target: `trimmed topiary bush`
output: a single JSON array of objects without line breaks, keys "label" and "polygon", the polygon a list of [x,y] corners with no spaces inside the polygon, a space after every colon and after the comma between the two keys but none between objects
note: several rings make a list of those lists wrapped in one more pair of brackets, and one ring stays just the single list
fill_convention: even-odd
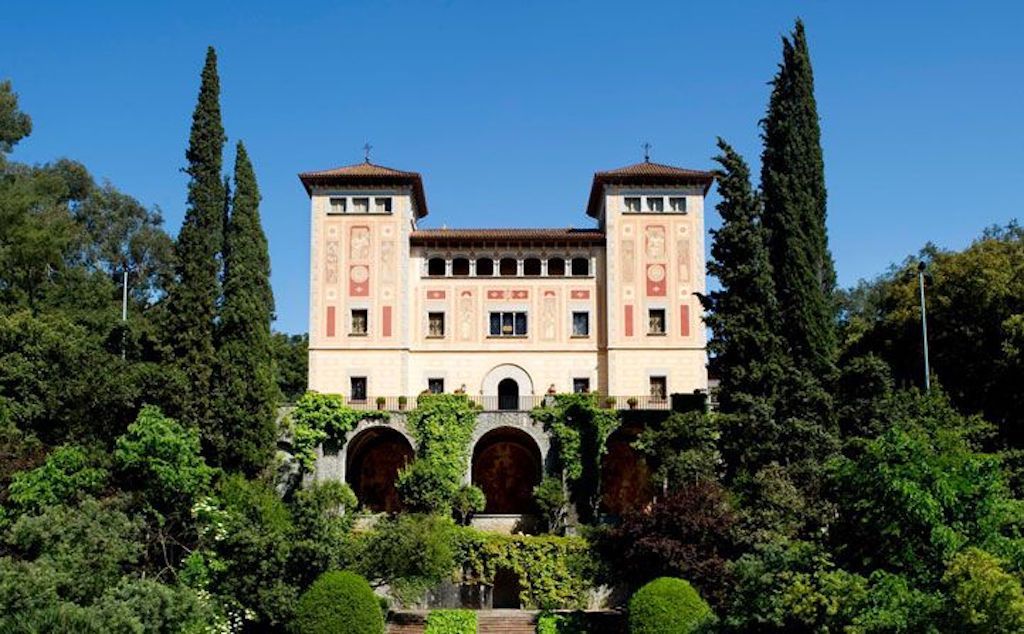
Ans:
[{"label": "trimmed topiary bush", "polygon": [[477,616],[473,610],[457,610],[443,609],[431,611],[427,616],[425,634],[476,634]]},{"label": "trimmed topiary bush", "polygon": [[661,577],[650,582],[638,590],[629,601],[629,634],[687,634],[698,631],[713,618],[713,613],[708,605],[688,582],[677,578]]},{"label": "trimmed topiary bush", "polygon": [[303,594],[298,603],[291,630],[297,634],[333,634],[343,632],[347,634],[383,634],[385,626],[380,603],[365,579],[354,573],[346,571],[329,571],[321,575]]}]

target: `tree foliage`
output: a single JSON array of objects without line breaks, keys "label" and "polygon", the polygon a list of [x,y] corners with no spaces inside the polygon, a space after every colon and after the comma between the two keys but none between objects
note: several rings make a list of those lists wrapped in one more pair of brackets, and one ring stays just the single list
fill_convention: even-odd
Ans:
[{"label": "tree foliage", "polygon": [[216,413],[209,438],[214,452],[223,466],[254,474],[265,467],[274,453],[278,434],[276,422],[277,389],[274,382],[273,359],[270,326],[274,310],[273,294],[270,285],[270,265],[267,244],[260,222],[259,207],[260,197],[253,168],[243,145],[240,141],[237,146],[234,195],[224,243],[224,293],[219,320],[216,383]]}]

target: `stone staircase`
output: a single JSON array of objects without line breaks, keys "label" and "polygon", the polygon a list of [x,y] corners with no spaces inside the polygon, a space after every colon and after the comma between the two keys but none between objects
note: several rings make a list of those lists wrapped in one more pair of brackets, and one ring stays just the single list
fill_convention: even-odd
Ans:
[{"label": "stone staircase", "polygon": [[[477,634],[535,634],[538,612],[512,609],[490,609],[477,611]],[[387,634],[424,634],[427,611],[403,611],[401,612],[391,612],[388,617]],[[609,613],[592,614],[587,629],[595,634],[622,634],[625,630],[625,623],[621,614]]]},{"label": "stone staircase", "polygon": [[498,609],[494,610],[482,610],[478,612],[477,634],[535,634],[536,628],[536,612],[508,609]]}]

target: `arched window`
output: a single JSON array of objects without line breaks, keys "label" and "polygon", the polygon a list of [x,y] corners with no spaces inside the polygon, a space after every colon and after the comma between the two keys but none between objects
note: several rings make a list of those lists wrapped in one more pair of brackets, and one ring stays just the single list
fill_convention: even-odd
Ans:
[{"label": "arched window", "polygon": [[572,258],[572,276],[589,276],[589,259],[582,257]]},{"label": "arched window", "polygon": [[428,275],[433,276],[444,276],[445,274],[446,264],[444,259],[439,257],[437,257],[428,259]]},{"label": "arched window", "polygon": [[556,257],[548,259],[548,276],[565,276],[565,259]]},{"label": "arched window", "polygon": [[524,276],[539,276],[541,273],[541,260],[538,258],[528,258],[524,260]]},{"label": "arched window", "polygon": [[455,276],[468,276],[470,272],[470,262],[468,258],[454,258],[452,264],[452,274]]},{"label": "arched window", "polygon": [[499,272],[501,276],[516,276],[518,273],[518,261],[514,258],[502,258],[500,261]]},{"label": "arched window", "polygon": [[476,276],[493,276],[494,272],[494,264],[492,259],[488,258],[479,258],[476,262]]}]

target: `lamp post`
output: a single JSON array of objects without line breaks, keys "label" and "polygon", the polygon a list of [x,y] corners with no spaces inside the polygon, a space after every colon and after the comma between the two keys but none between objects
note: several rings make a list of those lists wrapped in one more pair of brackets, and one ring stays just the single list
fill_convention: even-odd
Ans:
[{"label": "lamp post", "polygon": [[918,274],[920,301],[923,347],[924,375],[924,380],[926,392],[930,392],[930,377],[929,356],[927,326],[927,320],[924,285],[926,264],[922,260],[918,265]]}]

